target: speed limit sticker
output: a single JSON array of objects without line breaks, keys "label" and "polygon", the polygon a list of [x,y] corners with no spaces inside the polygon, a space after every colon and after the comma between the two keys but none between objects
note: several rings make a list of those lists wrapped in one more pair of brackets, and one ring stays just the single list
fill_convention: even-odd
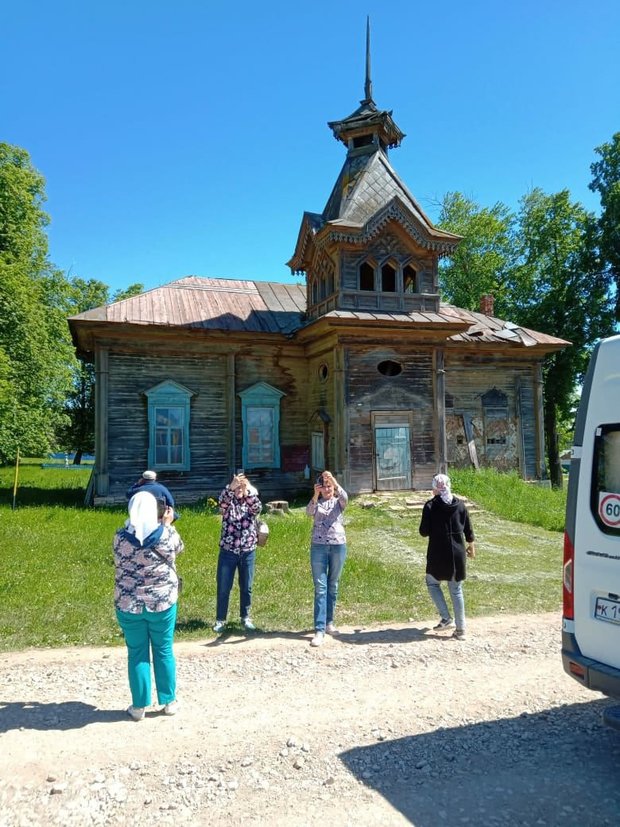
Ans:
[{"label": "speed limit sticker", "polygon": [[600,492],[599,497],[599,517],[604,524],[611,527],[616,527],[620,526],[620,494],[616,493],[612,493]]}]

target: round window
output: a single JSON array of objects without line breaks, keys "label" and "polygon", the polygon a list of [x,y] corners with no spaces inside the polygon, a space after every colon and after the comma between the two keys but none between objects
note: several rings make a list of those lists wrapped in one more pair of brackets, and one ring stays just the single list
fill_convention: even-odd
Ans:
[{"label": "round window", "polygon": [[321,363],[318,369],[318,377],[321,382],[325,382],[327,379],[329,374],[329,370],[327,364]]},{"label": "round window", "polygon": [[402,365],[396,361],[390,360],[384,360],[377,365],[377,369],[383,376],[390,377],[399,375],[402,371]]}]

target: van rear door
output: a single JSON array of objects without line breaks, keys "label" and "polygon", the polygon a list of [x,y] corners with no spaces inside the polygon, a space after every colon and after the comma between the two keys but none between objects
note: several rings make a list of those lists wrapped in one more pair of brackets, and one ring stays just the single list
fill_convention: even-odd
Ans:
[{"label": "van rear door", "polygon": [[[574,635],[583,656],[620,670],[620,337],[614,337],[599,345],[595,366],[588,389],[589,398],[582,400],[582,408],[585,402],[585,415],[576,429],[575,456],[581,460],[574,463],[578,487],[575,500],[573,596],[574,600]],[[581,452],[577,444],[581,436]]]}]

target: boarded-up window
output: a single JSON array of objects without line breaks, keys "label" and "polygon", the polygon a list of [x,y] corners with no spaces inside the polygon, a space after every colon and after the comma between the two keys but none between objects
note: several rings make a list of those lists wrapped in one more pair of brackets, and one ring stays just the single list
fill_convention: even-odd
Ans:
[{"label": "boarded-up window", "polygon": [[508,443],[508,413],[507,398],[505,394],[495,388],[482,395],[484,422],[485,444],[490,451],[496,450],[500,450]]},{"label": "boarded-up window", "polygon": [[247,428],[246,426],[248,467],[272,465],[274,460],[274,413],[272,408],[247,407]]},{"label": "boarded-up window", "polygon": [[320,471],[324,470],[324,432],[312,432],[311,439],[312,439],[311,446],[311,457],[312,469]]}]

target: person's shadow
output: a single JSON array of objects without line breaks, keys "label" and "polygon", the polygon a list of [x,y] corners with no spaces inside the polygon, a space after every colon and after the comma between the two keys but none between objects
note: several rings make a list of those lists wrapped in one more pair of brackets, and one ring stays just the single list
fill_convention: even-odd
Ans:
[{"label": "person's shadow", "polygon": [[252,631],[246,631],[239,627],[231,626],[230,628],[226,628],[213,639],[203,644],[205,648],[214,648],[225,645],[235,645],[247,643],[253,640],[274,640],[278,639],[291,640],[309,641],[313,630],[306,630],[298,632],[290,631],[284,631],[264,630],[259,627]]},{"label": "person's shadow", "polygon": [[445,638],[445,635],[436,635],[430,627],[419,628],[413,627],[403,627],[405,628],[362,629],[355,629],[349,633],[341,631],[334,635],[334,640],[344,644],[356,645],[379,644],[402,644],[426,641]]},{"label": "person's shadow", "polygon": [[11,730],[19,729],[44,730],[65,730],[81,728],[97,722],[110,723],[124,720],[131,721],[125,710],[104,710],[80,701],[70,701],[58,703],[42,703],[35,701],[22,701],[4,702],[0,700],[0,733],[5,733]]}]

